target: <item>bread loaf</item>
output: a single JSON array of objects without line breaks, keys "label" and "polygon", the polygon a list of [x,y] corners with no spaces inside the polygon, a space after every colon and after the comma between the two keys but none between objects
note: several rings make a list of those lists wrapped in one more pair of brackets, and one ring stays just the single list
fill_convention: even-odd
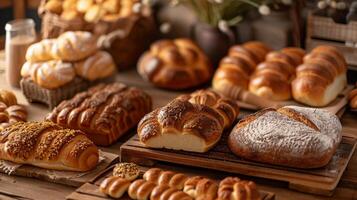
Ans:
[{"label": "bread loaf", "polygon": [[227,177],[220,182],[218,191],[218,195],[217,200],[260,200],[261,198],[258,190],[255,183],[251,181],[245,181],[235,177]]},{"label": "bread loaf", "polygon": [[236,102],[222,97],[210,90],[200,90],[191,94],[180,96],[169,103],[165,106],[157,109],[146,115],[140,122],[138,126],[138,135],[140,140],[145,146],[155,148],[163,148],[199,152],[203,152],[207,151],[215,145],[219,140],[224,129],[230,127],[237,117],[239,113],[239,108]]},{"label": "bread loaf", "polygon": [[0,132],[0,159],[22,164],[27,164],[49,169],[79,171],[86,171],[94,168],[97,164],[99,158],[97,147],[87,138],[83,132],[63,128],[51,122],[19,122],[12,125]]},{"label": "bread loaf", "polygon": [[258,65],[254,73],[251,78],[249,85],[249,90],[253,93],[259,96],[272,100],[280,101],[287,100],[291,98],[291,82],[295,77],[295,69],[298,65],[302,63],[304,52],[301,48],[290,48],[283,49],[280,51],[275,51],[268,54],[266,58],[266,61]]},{"label": "bread loaf", "polygon": [[144,180],[153,182],[157,184],[158,185],[166,185],[172,188],[175,188],[179,190],[182,190],[185,182],[188,178],[187,176],[181,173],[177,173],[170,171],[164,171],[158,168],[152,168],[150,169],[144,173],[143,178]]},{"label": "bread loaf", "polygon": [[311,53],[304,57],[304,63],[297,68],[297,77],[292,83],[292,93],[295,100],[301,103],[316,107],[320,107],[325,106],[332,102],[345,87],[347,84],[347,80],[346,76],[347,66],[346,62],[342,54],[336,49],[330,46],[319,46],[312,50]]},{"label": "bread loaf", "polygon": [[236,45],[230,48],[228,55],[222,59],[217,70],[216,71],[212,83],[212,87],[216,90],[229,97],[235,98],[234,95],[234,90],[240,88],[248,90],[249,83],[250,77],[255,70],[256,66],[261,62],[265,60],[265,56],[271,49],[261,42],[249,42],[242,45]]},{"label": "bread loaf", "polygon": [[228,144],[233,153],[242,158],[267,163],[298,168],[316,168],[324,166],[329,162],[333,155],[342,138],[341,132],[342,128],[339,119],[334,115],[325,110],[314,108],[309,108],[293,106],[287,106],[276,110],[274,109],[265,109],[249,116],[241,120],[234,128],[228,138]]},{"label": "bread loaf", "polygon": [[152,44],[149,51],[143,54],[138,63],[138,72],[144,79],[149,81],[156,86],[169,89],[185,89],[200,85],[208,81],[212,75],[212,67],[201,49],[189,39],[176,39],[174,40],[162,40]]},{"label": "bread loaf", "polygon": [[100,184],[99,191],[110,196],[111,197],[115,198],[119,198],[123,196],[127,191],[131,183],[130,184],[130,180],[125,179],[118,177],[112,176],[107,178]]},{"label": "bread loaf", "polygon": [[213,181],[207,178],[202,177],[198,176],[193,176],[195,177],[191,177],[185,182],[183,191],[195,199],[206,200],[214,200],[217,196],[218,185]]},{"label": "bread loaf", "polygon": [[61,102],[47,117],[47,119],[65,127],[84,131],[93,142],[98,145],[110,145],[136,125],[143,116],[151,110],[152,104],[151,97],[141,90],[134,87],[129,87],[120,83],[107,84],[101,84],[91,88],[87,91],[79,93],[71,99]]}]

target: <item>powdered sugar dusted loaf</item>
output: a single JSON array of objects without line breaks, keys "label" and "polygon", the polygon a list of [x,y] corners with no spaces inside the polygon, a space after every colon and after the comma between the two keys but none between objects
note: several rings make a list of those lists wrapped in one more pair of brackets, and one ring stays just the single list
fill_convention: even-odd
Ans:
[{"label": "powdered sugar dusted loaf", "polygon": [[337,116],[325,110],[321,109],[292,106],[286,106],[279,109],[266,109],[248,116],[240,121],[234,128],[229,136],[228,143],[231,150],[237,155],[244,158],[261,162],[300,168],[314,168],[321,167],[327,164],[330,160],[341,140],[342,136],[341,132],[342,128],[341,124]]}]

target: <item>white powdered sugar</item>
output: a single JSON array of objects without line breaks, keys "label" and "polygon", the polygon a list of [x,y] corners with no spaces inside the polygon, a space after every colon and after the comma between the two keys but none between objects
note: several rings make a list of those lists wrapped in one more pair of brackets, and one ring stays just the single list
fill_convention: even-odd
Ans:
[{"label": "white powdered sugar", "polygon": [[317,126],[320,131],[318,131],[294,119],[275,111],[265,113],[241,128],[235,128],[233,137],[241,144],[240,148],[247,149],[254,153],[265,153],[269,152],[273,158],[287,155],[293,159],[301,158],[308,154],[318,156],[332,150],[341,140],[341,133],[342,127],[338,118],[334,115],[322,109],[308,108],[293,106],[287,106],[287,108],[293,109],[302,114]]}]

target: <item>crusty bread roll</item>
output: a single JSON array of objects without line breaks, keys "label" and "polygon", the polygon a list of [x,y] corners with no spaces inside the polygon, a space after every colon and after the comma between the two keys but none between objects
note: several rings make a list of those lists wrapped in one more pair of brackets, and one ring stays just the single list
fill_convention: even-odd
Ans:
[{"label": "crusty bread roll", "polygon": [[116,67],[114,62],[110,54],[104,51],[98,51],[98,52],[81,61],[77,62],[74,63],[74,67],[76,72],[76,74],[85,79],[92,81],[99,79],[105,78],[110,76],[116,71]]},{"label": "crusty bread roll", "polygon": [[297,68],[297,77],[292,83],[292,93],[295,100],[308,105],[318,107],[322,107],[327,105],[334,100],[347,84],[347,80],[346,76],[347,66],[346,62],[342,54],[338,52],[338,50],[330,46],[319,46],[312,50],[311,53],[304,57],[304,63]]},{"label": "crusty bread roll", "polygon": [[230,127],[237,117],[239,113],[239,108],[236,102],[229,99],[223,98],[215,92],[208,90],[200,90],[191,94],[180,96],[161,108],[159,108],[148,114],[141,120],[138,126],[138,135],[140,140],[145,146],[155,148],[164,148],[189,151],[198,152],[203,152],[207,151],[215,145],[219,140],[224,129]]},{"label": "crusty bread roll", "polygon": [[65,85],[70,82],[76,77],[76,73],[71,63],[64,62],[57,60],[45,61],[47,62],[36,63],[26,62],[21,69],[21,73],[23,77],[31,77],[31,80],[40,86],[47,89],[55,89]]},{"label": "crusty bread roll", "polygon": [[55,39],[44,39],[39,42],[33,44],[29,46],[26,52],[26,60],[30,62],[40,62],[47,61],[53,59],[52,50],[53,47],[57,40]]},{"label": "crusty bread roll", "polygon": [[143,178],[144,180],[153,182],[157,184],[158,185],[166,185],[170,187],[175,188],[179,190],[182,190],[185,182],[188,178],[187,176],[181,173],[176,173],[172,171],[165,171],[158,168],[152,168],[150,169],[144,173]]},{"label": "crusty bread roll", "polygon": [[26,121],[27,115],[27,110],[22,106],[17,104],[8,106],[4,103],[0,101],[0,131],[9,126],[17,122],[22,122]]},{"label": "crusty bread roll", "polygon": [[106,178],[100,185],[99,190],[103,193],[108,195],[111,197],[115,198],[119,198],[123,196],[127,191],[131,183],[130,184],[130,180],[114,176],[113,176]]},{"label": "crusty bread roll", "polygon": [[116,164],[113,170],[113,176],[119,177],[131,181],[135,180],[139,175],[140,173],[140,171],[138,167],[135,163],[127,163],[124,162]]},{"label": "crusty bread roll", "polygon": [[213,200],[217,197],[218,185],[213,180],[206,178],[198,176],[193,176],[195,177],[191,177],[185,182],[183,191],[195,199],[206,200]]},{"label": "crusty bread roll", "polygon": [[217,200],[260,200],[261,198],[258,190],[255,183],[251,181],[240,180],[239,178],[233,177],[227,177],[220,182],[218,191],[218,195]]},{"label": "crusty bread roll", "polygon": [[152,191],[156,186],[156,184],[152,182],[143,180],[144,179],[139,179],[131,183],[130,187],[129,185],[128,193],[130,197],[130,198],[134,199],[143,200],[148,200]]},{"label": "crusty bread roll", "polygon": [[138,72],[144,79],[149,81],[156,86],[169,89],[185,89],[200,85],[208,81],[212,75],[212,67],[201,49],[192,41],[188,39],[176,39],[174,40],[161,40],[152,44],[150,50],[142,55],[138,63]]},{"label": "crusty bread roll", "polygon": [[339,119],[334,115],[325,110],[314,108],[309,108],[293,106],[287,106],[276,110],[271,108],[260,111],[241,120],[234,128],[229,136],[228,144],[233,153],[243,158],[272,164],[281,165],[298,168],[316,168],[324,166],[329,162],[333,155],[342,138],[341,132],[342,128]]},{"label": "crusty bread roll", "polygon": [[283,49],[280,51],[276,51],[269,53],[266,57],[266,61],[258,65],[254,73],[251,78],[249,85],[249,90],[253,93],[259,96],[272,100],[278,101],[287,100],[291,98],[291,82],[295,77],[295,67],[302,63],[304,52],[301,48],[294,48],[290,47],[290,48]]},{"label": "crusty bread roll", "polygon": [[247,90],[249,85],[250,76],[254,72],[256,67],[260,62],[264,61],[266,55],[271,49],[261,42],[249,42],[242,45],[236,45],[231,47],[227,56],[222,59],[219,66],[214,75],[212,83],[212,87],[216,90],[225,95],[234,98],[234,92],[237,88],[241,88]]},{"label": "crusty bread roll", "polygon": [[83,132],[63,128],[51,122],[19,122],[12,125],[0,132],[0,159],[10,161],[21,164],[27,164],[49,169],[79,171],[87,171],[94,168],[98,164],[99,155],[97,147],[87,138]]},{"label": "crusty bread roll", "polygon": [[120,83],[113,83],[111,84],[100,84],[91,88],[87,91],[79,93],[72,98],[72,99],[61,102],[47,117],[47,119],[65,127],[84,131],[95,144],[107,146],[113,143],[130,129],[134,127],[145,114],[151,111],[152,104],[151,97],[140,89],[133,87],[129,87]]},{"label": "crusty bread roll", "polygon": [[18,104],[17,103],[17,99],[14,93],[8,90],[0,89],[0,102],[3,102],[6,106],[10,106]]}]

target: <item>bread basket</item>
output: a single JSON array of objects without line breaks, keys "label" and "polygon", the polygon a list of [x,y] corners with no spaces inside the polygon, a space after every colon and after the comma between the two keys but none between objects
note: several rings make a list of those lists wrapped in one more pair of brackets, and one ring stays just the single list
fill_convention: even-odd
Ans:
[{"label": "bread basket", "polygon": [[57,37],[62,33],[68,31],[89,31],[96,35],[102,42],[102,48],[111,54],[119,70],[121,70],[136,66],[136,62],[141,54],[148,48],[150,44],[155,38],[157,34],[155,23],[148,6],[143,6],[142,11],[131,15],[127,17],[123,17],[110,21],[106,21],[100,20],[95,23],[90,23],[80,18],[72,20],[66,20],[62,18],[57,14],[49,12],[45,9],[45,5],[48,0],[42,0],[38,10],[38,14],[42,20],[41,32],[42,38],[53,38]]}]

